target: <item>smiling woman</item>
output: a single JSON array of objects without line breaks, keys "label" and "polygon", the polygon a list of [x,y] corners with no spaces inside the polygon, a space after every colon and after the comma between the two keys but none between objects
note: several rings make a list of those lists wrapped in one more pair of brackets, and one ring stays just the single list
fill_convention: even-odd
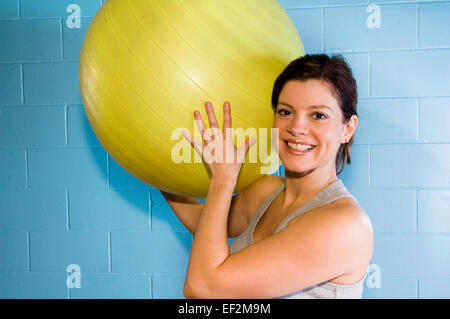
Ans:
[{"label": "smiling woman", "polygon": [[[178,205],[166,197],[174,210],[178,207],[195,207],[188,223],[195,234],[183,293],[189,298],[362,298],[363,284],[371,258],[373,245],[373,233],[370,220],[357,201],[337,176],[350,161],[350,147],[358,121],[356,110],[357,94],[356,84],[350,69],[341,57],[329,57],[325,55],[308,55],[290,63],[275,81],[272,97],[274,116],[273,127],[279,130],[277,143],[279,156],[285,168],[285,179],[278,176],[264,176],[233,197],[233,191],[240,168],[240,163],[223,163],[210,161],[206,164],[211,172],[211,181],[204,205],[190,200]],[[225,134],[220,134],[212,138],[207,135],[203,144],[217,151],[226,144],[234,146],[231,138]],[[205,106],[211,128],[218,127],[212,104],[208,102]],[[224,130],[231,126],[231,106],[226,102],[223,107],[224,117]],[[203,137],[207,132],[203,120],[195,113],[195,117]],[[199,142],[186,135],[191,144],[200,153]],[[226,238],[236,236],[235,240],[229,248]],[[242,147],[246,152],[252,145],[248,140]]]},{"label": "smiling woman", "polygon": [[[343,124],[349,123],[353,131],[357,124],[357,84],[352,74],[351,70],[343,58],[339,56],[330,57],[323,55],[306,55],[305,57],[292,61],[278,77],[275,82],[272,94],[272,107],[276,113],[280,115],[280,119],[284,113],[283,108],[279,108],[277,113],[278,105],[289,108],[293,111],[294,107],[287,103],[286,99],[293,98],[294,101],[298,100],[298,96],[306,97],[301,91],[291,93],[290,90],[302,89],[307,91],[308,97],[325,97],[321,92],[328,91],[329,100],[330,105],[321,103],[314,103],[308,106],[312,110],[326,110],[332,114],[316,112],[312,115],[320,115],[320,119],[327,121],[337,119],[341,119]],[[336,156],[336,162],[337,176],[341,173],[344,168],[346,163],[351,164],[350,149],[354,139],[352,132],[347,132],[347,138],[340,143]],[[288,94],[295,95],[285,97]]]}]

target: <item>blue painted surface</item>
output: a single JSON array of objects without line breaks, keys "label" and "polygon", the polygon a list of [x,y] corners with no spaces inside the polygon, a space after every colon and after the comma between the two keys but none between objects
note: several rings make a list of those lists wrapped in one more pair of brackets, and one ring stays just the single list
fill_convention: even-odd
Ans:
[{"label": "blue painted surface", "polygon": [[21,149],[0,149],[0,186],[2,189],[17,188],[22,189],[26,187],[26,154],[25,150]]},{"label": "blue painted surface", "polygon": [[367,28],[366,21],[369,15],[366,11],[367,6],[362,6],[330,8],[324,8],[324,34],[325,50],[330,51],[374,51],[390,49],[414,48],[416,41],[416,6],[412,4],[400,4],[402,5],[382,6],[381,28]]},{"label": "blue painted surface", "polygon": [[434,49],[432,50],[416,50],[400,51],[376,52],[371,55],[371,81],[372,85],[371,90],[372,95],[378,97],[421,97],[448,96],[448,84],[450,80],[450,64],[448,63],[449,49]]},{"label": "blue painted surface", "polygon": [[108,233],[105,231],[95,231],[97,232],[72,230],[70,231],[34,231],[30,232],[30,267],[32,271],[66,271],[67,266],[73,264],[78,264],[82,271],[90,272],[88,271],[107,272],[109,269],[109,251],[108,253],[109,242]]},{"label": "blue painted surface", "polygon": [[65,146],[66,141],[65,120],[65,110],[63,106],[40,107],[27,107],[18,108],[4,107],[0,107],[0,147],[60,147]]},{"label": "blue painted surface", "polygon": [[29,63],[25,63],[23,66],[24,90],[24,98],[26,104],[82,104],[81,100],[78,76],[78,62],[60,61],[61,62]]},{"label": "blue painted surface", "polygon": [[5,61],[43,60],[58,60],[61,56],[61,52],[60,21],[54,19],[52,20],[18,20],[0,21],[0,36],[2,40],[2,45],[0,48],[0,60]]},{"label": "blue painted surface", "polygon": [[70,298],[75,299],[148,299],[152,297],[151,292],[151,280],[149,275],[131,274],[130,275],[102,273],[103,274],[89,274],[83,275],[80,288],[70,289]]},{"label": "blue painted surface", "polygon": [[67,207],[66,194],[65,190],[59,189],[53,190],[31,189],[14,189],[4,189],[0,190],[0,196],[2,203],[0,218],[0,230],[7,230],[11,231],[18,230],[41,230],[45,231],[50,230],[65,230],[67,226]]},{"label": "blue painted surface", "polygon": [[17,19],[19,16],[19,8],[17,0],[4,0],[0,2],[0,19]]},{"label": "blue painted surface", "polygon": [[[175,216],[159,192],[130,175],[106,153],[90,127],[84,112],[79,91],[78,72],[80,49],[88,25],[103,1],[97,0],[2,0],[0,6],[0,151],[0,298],[183,298],[182,290],[193,237]],[[380,288],[371,286],[376,275],[371,273],[365,284],[364,298],[449,298],[450,258],[450,131],[447,126],[450,119],[450,1],[389,0],[279,0],[298,29],[308,53],[342,54],[351,66],[358,83],[359,105],[359,123],[351,150],[352,162],[340,176],[371,218],[376,233],[372,264],[380,266]],[[81,288],[66,288],[66,266],[77,263],[81,268]],[[68,4],[78,4],[81,10],[81,29],[67,27]],[[369,28],[366,21],[372,13],[366,10],[371,3],[379,3],[381,22],[380,28]],[[279,174],[284,177],[284,167]]]},{"label": "blue painted surface", "polygon": [[0,87],[0,105],[17,104],[21,103],[22,96],[21,77],[21,68],[20,64],[0,64],[0,80],[2,84]]},{"label": "blue painted surface", "polygon": [[189,233],[181,231],[143,231],[141,232],[116,232],[112,234],[111,242],[112,248],[112,271],[123,273],[162,273],[172,273],[170,272],[180,273],[185,271],[187,267],[189,255],[189,250],[193,239]]}]

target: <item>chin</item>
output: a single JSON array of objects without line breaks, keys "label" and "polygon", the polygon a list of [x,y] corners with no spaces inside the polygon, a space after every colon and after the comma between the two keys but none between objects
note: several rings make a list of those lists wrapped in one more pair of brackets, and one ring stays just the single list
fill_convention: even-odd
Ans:
[{"label": "chin", "polygon": [[315,171],[315,168],[309,169],[293,168],[289,168],[285,166],[285,176],[291,178],[300,178],[308,175],[314,171]]}]

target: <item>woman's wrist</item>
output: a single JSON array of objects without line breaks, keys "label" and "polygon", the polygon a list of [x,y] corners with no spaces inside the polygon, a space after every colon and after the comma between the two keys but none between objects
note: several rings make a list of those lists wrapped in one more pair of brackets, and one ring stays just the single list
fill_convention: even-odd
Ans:
[{"label": "woman's wrist", "polygon": [[235,186],[237,182],[237,176],[223,175],[212,175],[210,181],[210,185],[214,184],[217,185],[222,185]]}]

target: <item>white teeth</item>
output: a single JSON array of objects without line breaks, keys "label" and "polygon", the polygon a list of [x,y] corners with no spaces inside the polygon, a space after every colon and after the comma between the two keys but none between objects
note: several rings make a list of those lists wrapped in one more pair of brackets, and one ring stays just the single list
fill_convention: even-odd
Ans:
[{"label": "white teeth", "polygon": [[287,143],[289,147],[297,150],[304,151],[309,150],[313,148],[313,146],[309,145],[304,145],[300,144],[290,143],[289,142]]}]

